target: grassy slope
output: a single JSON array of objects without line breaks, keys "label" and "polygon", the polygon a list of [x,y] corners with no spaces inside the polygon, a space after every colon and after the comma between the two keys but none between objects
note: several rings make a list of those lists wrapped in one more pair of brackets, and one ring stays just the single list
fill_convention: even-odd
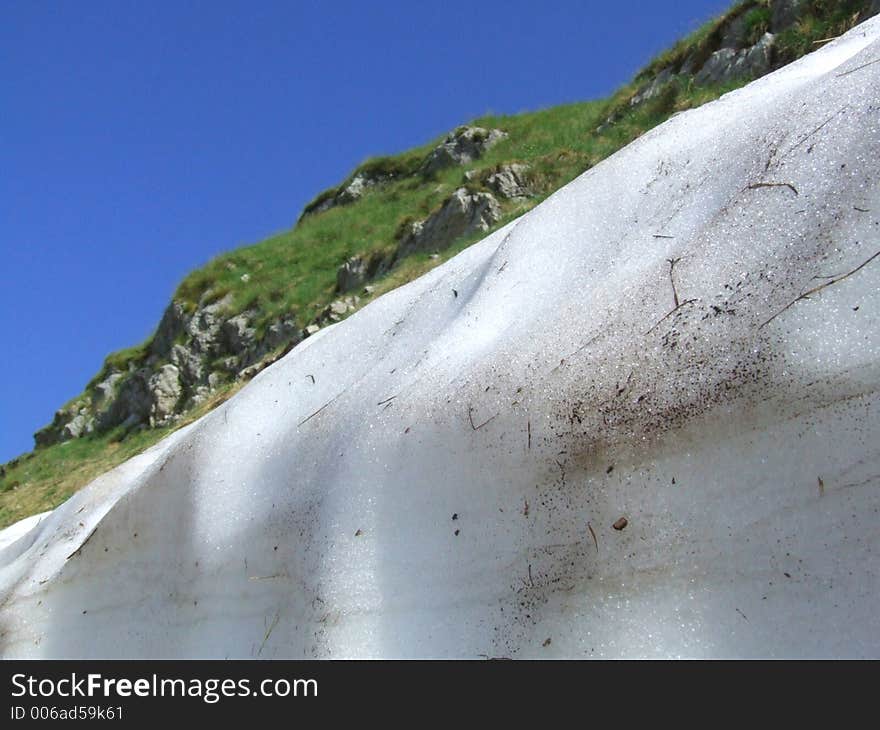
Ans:
[{"label": "grassy slope", "polygon": [[[184,279],[174,298],[194,307],[201,298],[214,299],[232,293],[231,311],[258,310],[257,330],[281,315],[292,313],[302,327],[334,298],[336,270],[347,257],[360,253],[391,252],[395,247],[395,235],[403,221],[427,217],[456,188],[464,184],[466,170],[489,171],[500,163],[523,162],[530,164],[537,195],[525,202],[502,202],[503,216],[496,228],[533,207],[545,197],[676,112],[703,104],[742,84],[695,88],[688,77],[677,77],[661,95],[632,109],[628,101],[640,87],[662,68],[677,67],[690,53],[706,53],[721,24],[733,14],[747,13],[749,34],[760,38],[770,19],[763,2],[739,3],[723,16],[710,22],[660,56],[609,99],[566,105],[531,113],[479,118],[473,124],[506,130],[509,136],[471,166],[444,170],[431,180],[409,175],[369,192],[355,203],[303,218],[294,228],[262,242],[221,255]],[[6,465],[0,473],[0,527],[37,512],[53,508],[92,479],[159,440],[171,431],[172,427],[138,432],[123,439],[120,432],[91,436],[32,452]],[[854,14],[865,2],[811,0],[815,13],[780,35],[780,55],[787,62],[817,47],[816,41],[844,32],[856,22]],[[482,237],[483,233],[460,241],[432,260],[426,253],[410,256],[376,282],[376,296],[415,278]],[[358,169],[413,171],[437,141],[396,156],[368,161]],[[243,383],[229,384],[175,427],[190,422],[233,394]],[[109,356],[102,373],[112,364],[119,368],[144,356],[146,343]],[[596,131],[611,116],[615,122]]]}]

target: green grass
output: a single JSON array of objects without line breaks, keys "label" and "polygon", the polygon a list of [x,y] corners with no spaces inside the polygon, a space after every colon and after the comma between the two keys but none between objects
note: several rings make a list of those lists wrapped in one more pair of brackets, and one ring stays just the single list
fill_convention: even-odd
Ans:
[{"label": "green grass", "polygon": [[746,43],[753,46],[771,27],[772,11],[768,5],[761,5],[750,9],[745,13],[744,22],[745,27],[744,30]]},{"label": "green grass", "polygon": [[780,63],[791,62],[816,49],[825,41],[845,33],[866,18],[865,7],[869,4],[862,0],[807,0],[807,13],[794,26],[781,32],[777,40],[777,56]]},{"label": "green grass", "polygon": [[[692,77],[678,73],[687,58],[708,58],[720,42],[724,23],[743,14],[746,37],[756,40],[769,27],[770,13],[765,0],[736,3],[725,15],[706,24],[662,54],[608,99],[569,104],[515,115],[486,115],[471,123],[509,133],[471,166],[446,168],[426,180],[417,171],[438,139],[403,154],[369,158],[339,186],[323,192],[310,204],[336,196],[358,172],[386,179],[385,183],[368,190],[358,201],[301,217],[296,225],[259,243],[222,254],[183,279],[174,296],[188,309],[229,296],[229,313],[253,311],[258,334],[279,317],[293,315],[300,327],[307,325],[335,296],[336,270],[349,256],[382,254],[389,259],[407,225],[437,209],[458,186],[479,190],[488,174],[502,163],[528,163],[535,196],[525,201],[501,201],[503,215],[496,228],[529,210],[562,186],[679,111],[700,106],[747,82],[695,89]],[[53,508],[95,477],[153,444],[174,429],[170,427],[124,434],[119,432],[91,436],[32,452],[5,466],[0,476],[0,527],[37,512]],[[857,23],[869,3],[864,0],[810,0],[804,20],[778,36],[779,63],[790,61],[819,47],[815,42],[844,32]],[[418,277],[484,236],[480,233],[454,243],[435,258],[424,252],[405,257],[375,283],[377,296]],[[108,356],[89,388],[113,370],[122,371],[145,362],[149,341]],[[655,75],[666,68],[676,73],[656,97],[633,108],[629,101]],[[241,387],[241,383],[226,383],[211,400],[187,415],[185,423],[203,414]],[[463,175],[470,170],[478,173],[468,182]]]}]

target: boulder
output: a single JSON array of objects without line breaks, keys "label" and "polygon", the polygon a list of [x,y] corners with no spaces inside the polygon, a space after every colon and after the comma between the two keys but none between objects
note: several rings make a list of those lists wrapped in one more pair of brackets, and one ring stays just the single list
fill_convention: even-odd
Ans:
[{"label": "boulder", "polygon": [[756,44],[746,51],[746,55],[742,64],[742,77],[751,78],[756,78],[765,74],[770,70],[773,58],[773,51],[775,44],[775,36],[768,32],[763,35]]},{"label": "boulder", "polygon": [[91,433],[94,428],[94,418],[88,416],[84,413],[80,413],[62,427],[59,440],[62,442],[81,437],[87,433]]},{"label": "boulder", "polygon": [[110,407],[97,416],[97,426],[99,430],[106,430],[122,424],[129,426],[148,421],[152,402],[149,385],[149,381],[152,374],[151,369],[143,368],[132,373],[120,383],[117,395]]},{"label": "boulder", "polygon": [[254,328],[250,327],[250,322],[253,315],[249,312],[244,312],[227,320],[221,325],[223,350],[234,355],[242,355],[252,348],[255,342],[256,332]]},{"label": "boulder", "polygon": [[672,68],[666,68],[661,71],[652,81],[644,86],[634,95],[630,101],[630,106],[635,106],[641,103],[657,96],[660,92],[673,77]]},{"label": "boulder", "polygon": [[485,231],[501,218],[501,209],[493,194],[482,192],[471,193],[465,188],[458,188],[439,210],[425,220],[413,223],[399,243],[396,259],[417,251],[432,251],[446,248],[458,238],[479,231]]},{"label": "boulder", "polygon": [[342,205],[357,201],[371,188],[382,182],[382,178],[377,176],[373,177],[361,172],[356,174],[341,192],[335,198],[337,205]]},{"label": "boulder", "polygon": [[348,296],[343,298],[335,300],[326,307],[316,319],[316,324],[323,325],[340,321],[346,316],[356,310],[360,300],[358,296]]},{"label": "boulder", "polygon": [[458,165],[468,164],[477,159],[488,149],[499,141],[507,137],[507,133],[497,129],[488,130],[480,127],[464,126],[457,129],[448,135],[444,141],[429,154],[422,166],[421,171],[424,176],[429,176],[447,167]]},{"label": "boulder", "polygon": [[270,325],[267,329],[261,345],[262,354],[268,353],[283,345],[288,345],[292,346],[298,343],[302,339],[301,332],[296,323],[294,317],[287,317]]},{"label": "boulder", "polygon": [[210,356],[216,354],[221,337],[220,331],[224,321],[222,314],[231,302],[231,294],[221,299],[212,303],[200,306],[188,321],[186,328],[190,349],[197,353]]},{"label": "boulder", "polygon": [[344,293],[362,287],[366,282],[374,278],[382,272],[386,264],[384,256],[379,252],[369,255],[359,255],[349,258],[337,271],[337,292]]},{"label": "boulder", "polygon": [[724,83],[739,79],[756,78],[768,72],[771,66],[773,48],[775,41],[775,36],[770,33],[765,33],[759,41],[752,47],[738,51],[730,48],[723,48],[713,53],[696,75],[694,80],[697,85],[717,84]]},{"label": "boulder", "polygon": [[340,292],[346,292],[359,287],[364,284],[367,279],[367,261],[361,256],[355,256],[348,259],[337,271],[337,282],[336,289]]},{"label": "boulder", "polygon": [[178,339],[185,333],[189,319],[184,307],[180,302],[172,301],[164,312],[157,329],[149,346],[149,354],[167,358],[170,354],[173,346]]},{"label": "boulder", "polygon": [[124,374],[117,372],[113,372],[106,379],[96,385],[92,392],[92,409],[99,410],[108,407],[115,398],[120,381],[124,379]]},{"label": "boulder", "polygon": [[486,183],[492,190],[503,198],[514,199],[528,197],[533,194],[527,175],[529,169],[529,165],[513,163],[500,166],[497,170],[486,179]]},{"label": "boulder", "polygon": [[81,436],[92,431],[95,426],[93,415],[88,403],[82,400],[78,400],[58,410],[55,414],[51,423],[34,434],[35,443],[37,447],[45,447],[64,442]]},{"label": "boulder", "polygon": [[151,426],[159,425],[167,421],[175,412],[182,393],[182,385],[180,381],[178,368],[171,364],[166,364],[150,377],[148,383],[148,390],[150,399],[149,422]]},{"label": "boulder", "polygon": [[362,198],[369,189],[385,183],[394,177],[392,174],[384,174],[380,172],[374,172],[358,171],[341,189],[330,190],[320,196],[303,210],[302,217],[327,211],[337,206],[349,204]]},{"label": "boulder", "polygon": [[188,347],[180,344],[175,344],[172,349],[170,356],[171,363],[178,367],[179,372],[182,382],[188,385],[192,385],[201,382],[204,374],[205,364],[202,358]]}]

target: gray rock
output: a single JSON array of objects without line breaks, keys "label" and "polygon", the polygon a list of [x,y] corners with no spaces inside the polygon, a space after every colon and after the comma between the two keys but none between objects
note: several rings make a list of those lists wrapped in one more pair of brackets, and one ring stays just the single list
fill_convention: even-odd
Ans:
[{"label": "gray rock", "polygon": [[283,345],[296,345],[302,338],[300,329],[297,327],[296,322],[291,316],[272,324],[268,327],[262,343],[262,354],[272,351]]},{"label": "gray rock", "polygon": [[359,255],[349,258],[337,271],[337,292],[344,293],[357,289],[383,272],[388,266],[382,253],[375,252],[369,256]]},{"label": "gray rock", "polygon": [[60,437],[61,442],[77,438],[91,432],[94,428],[94,419],[87,416],[81,413],[76,416],[62,427]]},{"label": "gray rock", "polygon": [[344,293],[359,287],[367,280],[367,262],[362,256],[355,256],[348,259],[337,271],[337,291]]},{"label": "gray rock", "polygon": [[150,344],[149,353],[164,358],[168,357],[174,344],[185,333],[189,318],[183,305],[173,300],[166,309]]},{"label": "gray rock", "polygon": [[109,407],[109,406],[115,398],[120,381],[125,377],[122,373],[114,372],[101,382],[96,385],[92,392],[92,409],[96,411]]},{"label": "gray rock", "polygon": [[223,382],[223,378],[221,374],[217,372],[213,372],[209,374],[207,381],[208,383],[208,388],[212,391],[217,389]]},{"label": "gray rock", "polygon": [[691,52],[685,59],[680,69],[679,73],[686,75],[693,75],[697,69],[696,66],[696,59],[695,55]]},{"label": "gray rock", "polygon": [[348,184],[336,197],[336,205],[342,205],[357,201],[371,188],[383,181],[383,179],[378,177],[370,177],[363,173],[357,173]]},{"label": "gray rock", "polygon": [[347,302],[340,300],[335,300],[329,305],[328,309],[331,315],[336,315],[340,316],[346,314],[350,308]]},{"label": "gray rock", "polygon": [[129,426],[149,420],[152,401],[149,385],[149,380],[152,375],[151,371],[145,367],[130,374],[120,385],[116,398],[107,410],[98,415],[97,422],[99,430],[105,430],[121,424]]},{"label": "gray rock", "polygon": [[346,316],[356,310],[360,300],[358,296],[349,296],[344,298],[335,300],[326,307],[317,318],[314,324],[323,325],[340,321]]},{"label": "gray rock", "polygon": [[321,327],[316,324],[307,325],[303,331],[304,337],[308,337],[313,335],[320,331]]},{"label": "gray rock", "polygon": [[271,364],[269,361],[261,361],[244,368],[237,373],[236,380],[250,380]]},{"label": "gray rock", "polygon": [[673,77],[672,69],[668,68],[659,72],[652,81],[644,86],[634,95],[630,101],[630,106],[635,106],[641,103],[657,96]]},{"label": "gray rock", "polygon": [[171,363],[178,367],[182,382],[189,386],[201,382],[203,377],[205,366],[204,360],[196,353],[184,345],[177,344],[172,347],[170,357]]},{"label": "gray rock", "polygon": [[189,400],[187,404],[187,409],[189,409],[199,405],[207,400],[211,393],[211,388],[205,385],[201,385],[196,388]]},{"label": "gray rock", "polygon": [[517,199],[531,196],[533,192],[528,180],[529,165],[513,163],[500,166],[497,170],[486,179],[486,184],[496,193],[502,197],[509,199]]},{"label": "gray rock", "polygon": [[771,25],[771,31],[775,34],[789,27],[803,16],[807,9],[807,4],[806,0],[772,0],[771,7],[772,12]]},{"label": "gray rock", "polygon": [[746,55],[743,64],[744,77],[752,77],[756,78],[767,73],[771,67],[773,56],[773,51],[775,44],[775,36],[768,32],[763,35],[756,44],[746,51]]},{"label": "gray rock", "polygon": [[240,355],[245,353],[252,348],[255,342],[256,332],[254,328],[250,327],[250,320],[253,315],[249,311],[235,316],[224,322],[221,327],[224,349],[231,354]]},{"label": "gray rock", "polygon": [[95,426],[93,415],[89,404],[83,400],[78,400],[56,411],[51,423],[34,434],[35,443],[37,447],[43,447],[65,442],[92,432]]},{"label": "gray rock", "polygon": [[334,193],[330,191],[317,202],[309,205],[304,209],[302,217],[327,211],[337,206],[349,204],[360,199],[372,188],[383,184],[391,180],[393,176],[376,172],[372,173],[361,171],[355,174],[345,185],[342,189]]},{"label": "gray rock", "polygon": [[753,47],[738,51],[728,48],[721,49],[712,55],[695,77],[695,84],[700,85],[726,83],[734,80],[759,77],[769,71],[772,61],[772,55],[775,38],[772,34],[766,33]]},{"label": "gray rock", "polygon": [[738,54],[736,50],[729,48],[723,48],[713,53],[695,76],[695,84],[702,85],[720,83],[729,80]]},{"label": "gray rock", "polygon": [[337,202],[336,196],[332,196],[323,199],[315,205],[307,206],[304,210],[302,216],[303,217],[324,212],[336,206]]},{"label": "gray rock", "polygon": [[493,194],[483,192],[471,193],[464,188],[459,188],[444,204],[441,209],[423,221],[413,223],[399,244],[396,256],[398,258],[416,251],[431,251],[445,249],[457,239],[477,231],[485,231],[501,218],[501,209]]},{"label": "gray rock", "polygon": [[221,338],[220,331],[224,321],[223,314],[231,301],[231,294],[210,304],[200,306],[189,320],[186,327],[186,332],[189,342],[190,349],[199,354],[207,356],[215,355],[218,351]]},{"label": "gray rock", "polygon": [[498,129],[487,130],[480,127],[463,126],[448,135],[445,140],[430,153],[423,164],[420,172],[427,177],[444,168],[457,165],[469,164],[480,157],[486,150],[509,135]]}]

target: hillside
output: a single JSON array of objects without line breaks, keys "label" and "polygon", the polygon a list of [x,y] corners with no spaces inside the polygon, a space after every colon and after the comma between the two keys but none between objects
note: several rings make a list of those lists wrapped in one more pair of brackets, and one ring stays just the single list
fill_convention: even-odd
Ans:
[{"label": "hillside", "polygon": [[375,299],[341,322],[318,330],[208,414],[91,483],[50,514],[31,518],[0,533],[0,646],[5,657],[726,657],[875,657],[880,655],[880,566],[875,558],[880,545],[880,326],[880,122],[880,19],[871,19],[812,54],[716,101],[676,116],[581,175],[533,208],[412,282]]},{"label": "hillside", "polygon": [[92,479],[219,405],[262,369],[323,328],[348,317],[369,302],[445,262],[477,240],[523,215],[564,185],[673,115],[699,106],[796,59],[878,11],[876,1],[782,0],[740,3],[657,58],[611,98],[520,115],[476,119],[440,139],[399,155],[368,160],[337,187],[319,194],[307,207],[292,230],[257,244],[222,255],[182,281],[154,335],[138,346],[110,355],[83,392],[59,409],[51,424],[36,434],[36,450],[0,467],[0,526],[57,506]]}]

